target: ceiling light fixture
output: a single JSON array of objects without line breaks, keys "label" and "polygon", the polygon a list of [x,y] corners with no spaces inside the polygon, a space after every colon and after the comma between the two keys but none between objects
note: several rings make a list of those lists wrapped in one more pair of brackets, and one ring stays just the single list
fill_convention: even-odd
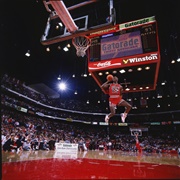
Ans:
[{"label": "ceiling light fixture", "polygon": [[46,49],[47,52],[50,52],[50,48],[48,46]]},{"label": "ceiling light fixture", "polygon": [[29,50],[24,54],[28,57],[30,57],[30,50]]},{"label": "ceiling light fixture", "polygon": [[143,69],[140,67],[136,69],[139,71],[141,71]]},{"label": "ceiling light fixture", "polygon": [[128,72],[132,72],[134,70],[130,69],[129,68]]},{"label": "ceiling light fixture", "polygon": [[171,64],[174,64],[175,62],[175,60],[173,60],[172,59]]},{"label": "ceiling light fixture", "polygon": [[66,47],[65,47],[62,49],[66,52],[70,50]]},{"label": "ceiling light fixture", "polygon": [[124,69],[121,69],[119,72],[122,74],[126,72]]},{"label": "ceiling light fixture", "polygon": [[177,60],[177,62],[180,62],[180,57],[178,57]]},{"label": "ceiling light fixture", "polygon": [[149,70],[151,68],[148,66],[144,68],[146,69],[144,70]]},{"label": "ceiling light fixture", "polygon": [[61,27],[63,27],[63,24],[60,22],[57,24]]},{"label": "ceiling light fixture", "polygon": [[57,80],[61,80],[61,76],[59,75],[57,79]]}]

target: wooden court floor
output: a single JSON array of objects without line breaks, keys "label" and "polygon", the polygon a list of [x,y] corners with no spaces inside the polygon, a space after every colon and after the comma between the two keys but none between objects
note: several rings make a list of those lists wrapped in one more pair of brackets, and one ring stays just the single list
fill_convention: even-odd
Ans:
[{"label": "wooden court floor", "polygon": [[73,179],[180,179],[180,155],[176,154],[167,154],[145,153],[139,154],[135,152],[109,151],[102,151],[98,150],[96,151],[88,151],[71,153],[71,152],[43,151],[25,151],[21,153],[2,152],[2,180],[33,180],[48,180]]}]

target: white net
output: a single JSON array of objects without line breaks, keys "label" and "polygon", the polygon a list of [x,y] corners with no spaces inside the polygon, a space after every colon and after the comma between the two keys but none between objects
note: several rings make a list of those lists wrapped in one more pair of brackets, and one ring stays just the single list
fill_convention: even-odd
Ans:
[{"label": "white net", "polygon": [[136,129],[132,130],[131,128],[130,132],[131,130],[131,136],[142,136],[142,131],[140,129]]},{"label": "white net", "polygon": [[80,56],[83,57],[86,55],[86,51],[89,47],[91,44],[91,40],[86,36],[77,36],[79,37],[74,37],[72,40],[72,42],[74,46],[76,49],[76,53],[79,58]]}]

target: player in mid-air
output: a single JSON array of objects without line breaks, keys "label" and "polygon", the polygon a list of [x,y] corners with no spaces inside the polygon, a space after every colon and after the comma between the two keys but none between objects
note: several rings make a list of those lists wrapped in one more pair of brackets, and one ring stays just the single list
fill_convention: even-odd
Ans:
[{"label": "player in mid-air", "polygon": [[108,91],[109,97],[109,104],[110,112],[109,114],[105,116],[105,122],[107,122],[108,123],[110,118],[114,116],[116,112],[116,106],[124,106],[125,108],[124,114],[123,112],[121,115],[121,119],[124,124],[127,115],[131,109],[131,105],[126,101],[123,99],[122,98],[122,92],[123,88],[122,87],[118,82],[118,78],[117,76],[113,76],[112,81],[108,80],[103,84],[102,84],[101,88],[103,88],[107,93]]}]

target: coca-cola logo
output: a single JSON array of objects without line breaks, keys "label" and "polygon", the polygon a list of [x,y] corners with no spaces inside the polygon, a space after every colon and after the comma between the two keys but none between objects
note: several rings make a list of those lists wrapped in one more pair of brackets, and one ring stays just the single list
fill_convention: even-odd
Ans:
[{"label": "coca-cola logo", "polygon": [[109,61],[97,62],[99,63],[93,63],[89,64],[89,67],[88,68],[92,70],[99,69],[106,69],[108,67],[114,67],[115,68],[120,66],[121,64],[121,62],[113,62],[115,61],[111,62],[111,60],[107,60]]},{"label": "coca-cola logo", "polygon": [[110,66],[111,65],[111,61],[107,61],[103,63],[99,63],[98,62],[97,67],[103,67]]}]

